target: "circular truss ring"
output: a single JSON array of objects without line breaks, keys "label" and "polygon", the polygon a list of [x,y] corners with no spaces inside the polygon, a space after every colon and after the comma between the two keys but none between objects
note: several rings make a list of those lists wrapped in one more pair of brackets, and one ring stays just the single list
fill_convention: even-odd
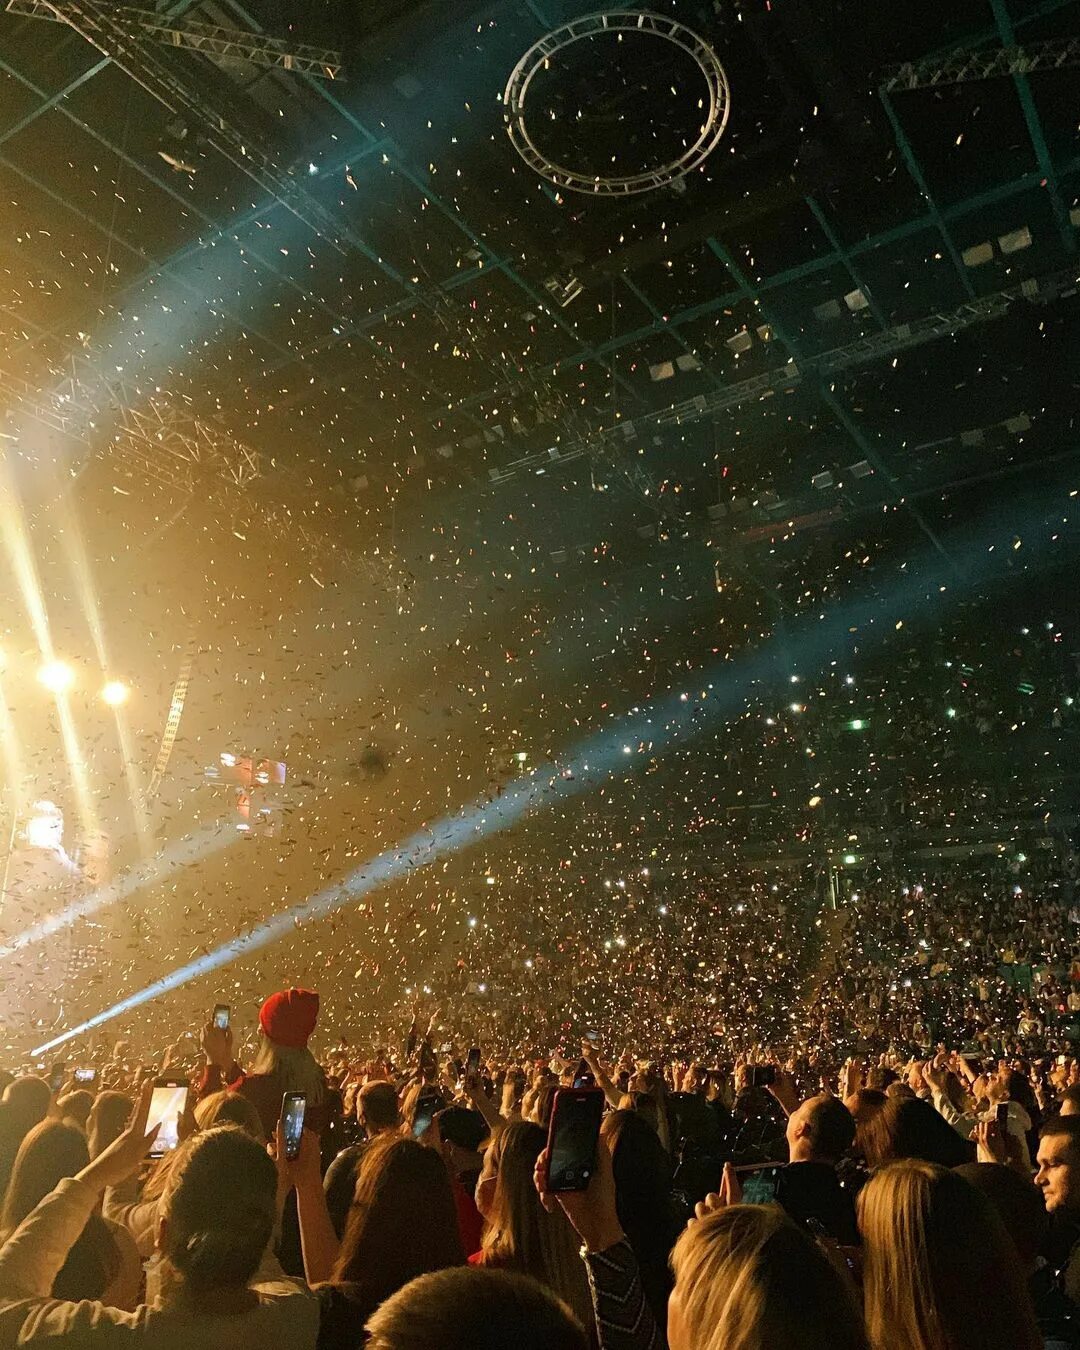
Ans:
[{"label": "circular truss ring", "polygon": [[[525,52],[510,75],[503,97],[504,115],[510,140],[527,165],[557,188],[593,195],[626,196],[670,185],[700,167],[716,147],[726,128],[730,110],[730,85],[716,51],[704,39],[674,19],[653,12],[601,11],[572,20],[544,36]],[[708,111],[697,139],[676,158],[657,168],[625,176],[587,175],[548,159],[533,141],[526,126],[525,107],[529,87],[536,73],[550,62],[551,58],[575,43],[600,33],[646,33],[671,43],[691,56],[704,78],[708,92]]]}]

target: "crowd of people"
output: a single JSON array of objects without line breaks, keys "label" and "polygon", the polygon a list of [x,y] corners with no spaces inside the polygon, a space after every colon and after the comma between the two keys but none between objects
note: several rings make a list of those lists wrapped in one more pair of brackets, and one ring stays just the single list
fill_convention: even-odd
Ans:
[{"label": "crowd of people", "polygon": [[[719,1066],[666,1054],[605,1053],[593,1029],[541,1056],[515,1056],[459,1040],[449,1014],[417,1010],[399,1038],[362,1054],[342,1043],[315,1057],[320,998],[306,989],[273,993],[260,1008],[257,1053],[243,1066],[226,1017],[204,1027],[198,1064],[183,1061],[181,1037],[157,1063],[132,1067],[122,1044],[103,1062],[60,1080],[62,1071],[5,1073],[0,1115],[0,1345],[81,1344],[401,1350],[519,1345],[526,1350],[763,1350],[775,1346],[876,1350],[1052,1350],[1080,1346],[1080,1061],[1026,1031],[1008,1044],[922,1042],[912,1021],[908,1043],[830,1057],[825,1041],[777,1055],[758,1049]],[[1006,907],[925,912],[913,895],[901,905],[870,895],[843,932],[877,935],[884,968],[891,962],[945,960],[962,922],[998,960]],[[553,1184],[549,1148],[562,1101],[588,1092],[605,1106],[588,1175],[572,1190]],[[151,1107],[162,1081],[187,1089],[173,1147],[149,1147],[160,1131]],[[1022,954],[1034,965],[1066,956],[1046,912],[1017,904],[1035,934]],[[292,1135],[283,1106],[299,1094],[306,1104],[302,1131]],[[868,983],[852,994],[856,1020],[875,1008]],[[900,999],[900,1017],[927,1016]]]}]

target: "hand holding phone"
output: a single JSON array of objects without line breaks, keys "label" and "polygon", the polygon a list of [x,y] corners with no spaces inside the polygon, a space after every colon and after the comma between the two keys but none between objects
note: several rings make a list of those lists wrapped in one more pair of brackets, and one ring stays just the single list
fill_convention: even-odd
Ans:
[{"label": "hand holding phone", "polygon": [[86,1084],[91,1084],[95,1082],[97,1078],[97,1072],[96,1068],[90,1067],[81,1067],[75,1069],[74,1074],[75,1081]]},{"label": "hand holding phone", "polygon": [[288,1092],[283,1095],[281,1111],[282,1134],[284,1141],[286,1161],[295,1161],[299,1156],[306,1112],[306,1092]]},{"label": "hand holding phone", "polygon": [[155,1080],[148,1113],[147,1132],[157,1129],[149,1151],[149,1157],[159,1158],[176,1148],[179,1142],[179,1124],[186,1108],[189,1086],[185,1079],[161,1077]]},{"label": "hand holding phone", "polygon": [[437,1093],[426,1091],[421,1093],[417,1100],[413,1123],[413,1137],[418,1140],[425,1134],[430,1127],[436,1113],[443,1107],[444,1103],[442,1099]]},{"label": "hand holding phone", "polygon": [[554,1194],[586,1190],[596,1170],[600,1127],[604,1106],[604,1094],[594,1087],[561,1089],[555,1094],[548,1136],[548,1164],[546,1190]]},{"label": "hand holding phone", "polygon": [[214,1009],[213,1016],[213,1025],[222,1031],[227,1030],[230,1024],[230,1006],[226,1004],[217,1004]]},{"label": "hand holding phone", "polygon": [[474,1046],[469,1049],[466,1062],[466,1075],[475,1075],[480,1072],[481,1064],[481,1051],[479,1046]]}]

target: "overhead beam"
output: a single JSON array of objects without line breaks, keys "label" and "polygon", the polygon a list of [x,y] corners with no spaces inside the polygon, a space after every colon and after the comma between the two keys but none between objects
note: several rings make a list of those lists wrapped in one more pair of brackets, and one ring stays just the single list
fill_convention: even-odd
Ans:
[{"label": "overhead beam", "polygon": [[[955,570],[955,564],[936,533],[916,506],[905,500],[906,488],[896,471],[886,462],[862,431],[829,383],[824,380],[819,382],[818,394],[842,427],[860,454],[877,469],[894,508],[906,510],[944,560]],[[801,347],[785,329],[776,315],[769,313],[761,298],[728,250],[711,236],[707,242],[714,255],[721,260],[748,300],[769,324],[775,337],[787,349],[793,360],[801,366],[806,362]],[[883,333],[876,336],[878,346],[882,345]]]},{"label": "overhead beam", "polygon": [[[162,13],[115,4],[112,9],[116,19],[146,33],[159,44],[186,49],[214,57],[240,61],[263,67],[304,73],[323,79],[341,81],[343,77],[343,64],[340,52],[287,41],[264,34],[193,21],[175,22]],[[59,12],[62,8],[77,11],[78,4],[53,4],[40,0],[7,0],[6,9],[13,14],[63,23],[70,21]]]},{"label": "overhead beam", "polygon": [[1080,285],[1075,267],[1034,282],[1029,281],[964,304],[951,311],[935,313],[915,322],[901,324],[828,352],[807,356],[800,362],[793,361],[709,395],[704,394],[634,417],[632,426],[622,422],[598,430],[583,439],[564,442],[556,447],[557,453],[539,451],[507,464],[498,477],[509,478],[520,472],[547,471],[599,451],[609,442],[619,443],[637,437],[643,428],[694,423],[717,413],[801,384],[811,374],[822,380],[833,374],[862,366],[1004,316],[1016,302],[1054,295]]},{"label": "overhead beam", "polygon": [[[888,93],[933,88],[970,82],[1070,68],[1080,65],[1080,37],[1057,39],[1020,46],[1015,44],[1015,28],[1007,22],[1003,27],[999,19],[998,30],[1006,45],[988,50],[967,48],[888,67],[880,86]],[[991,0],[997,17],[998,0]]]},{"label": "overhead beam", "polygon": [[[1017,65],[1011,72],[1037,162],[1045,180],[1055,218],[1066,250],[1071,253],[1076,250],[1076,238],[1068,210],[1063,198],[1052,158],[1026,70]],[[1007,49],[1015,45],[1015,31],[1005,0],[990,0],[996,23]],[[1069,52],[1069,65],[1080,65],[1080,36],[1065,45]]]}]

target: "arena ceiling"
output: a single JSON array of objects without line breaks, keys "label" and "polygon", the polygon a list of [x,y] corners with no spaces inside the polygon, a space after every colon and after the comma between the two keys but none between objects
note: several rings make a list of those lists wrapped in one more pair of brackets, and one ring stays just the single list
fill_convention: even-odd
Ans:
[{"label": "arena ceiling", "polygon": [[[556,191],[517,156],[504,131],[500,95],[516,60],[547,30],[594,7],[544,1],[483,6],[174,2],[161,14],[340,49],[343,82],[133,41],[113,61],[65,24],[19,13],[0,13],[0,161],[13,225],[5,240],[4,377],[9,406],[30,390],[45,404],[63,382],[91,408],[144,406],[154,388],[283,469],[301,469],[341,495],[340,527],[361,550],[386,527],[385,506],[437,494],[451,514],[460,489],[535,501],[581,527],[565,497],[607,488],[619,502],[598,513],[606,529],[666,535],[730,528],[759,539],[790,518],[825,520],[883,509],[927,536],[1064,452],[1076,407],[1074,326],[1079,156],[1075,3],[990,0],[911,4],[887,17],[865,3],[670,3],[661,7],[711,43],[731,80],[731,123],[705,168],[671,187],[620,200]],[[558,56],[529,91],[547,153],[596,173],[613,163],[630,172],[672,158],[697,116],[702,85],[684,56],[666,44],[599,35]],[[201,115],[171,110],[148,91],[147,63],[185,92]],[[220,151],[223,130],[267,171],[259,184]],[[993,60],[1003,46],[1050,54],[1049,69]],[[267,466],[261,491],[295,503],[294,488]],[[108,440],[81,427],[88,452],[107,457]],[[557,527],[544,537],[552,552],[596,539],[560,539]]]}]

